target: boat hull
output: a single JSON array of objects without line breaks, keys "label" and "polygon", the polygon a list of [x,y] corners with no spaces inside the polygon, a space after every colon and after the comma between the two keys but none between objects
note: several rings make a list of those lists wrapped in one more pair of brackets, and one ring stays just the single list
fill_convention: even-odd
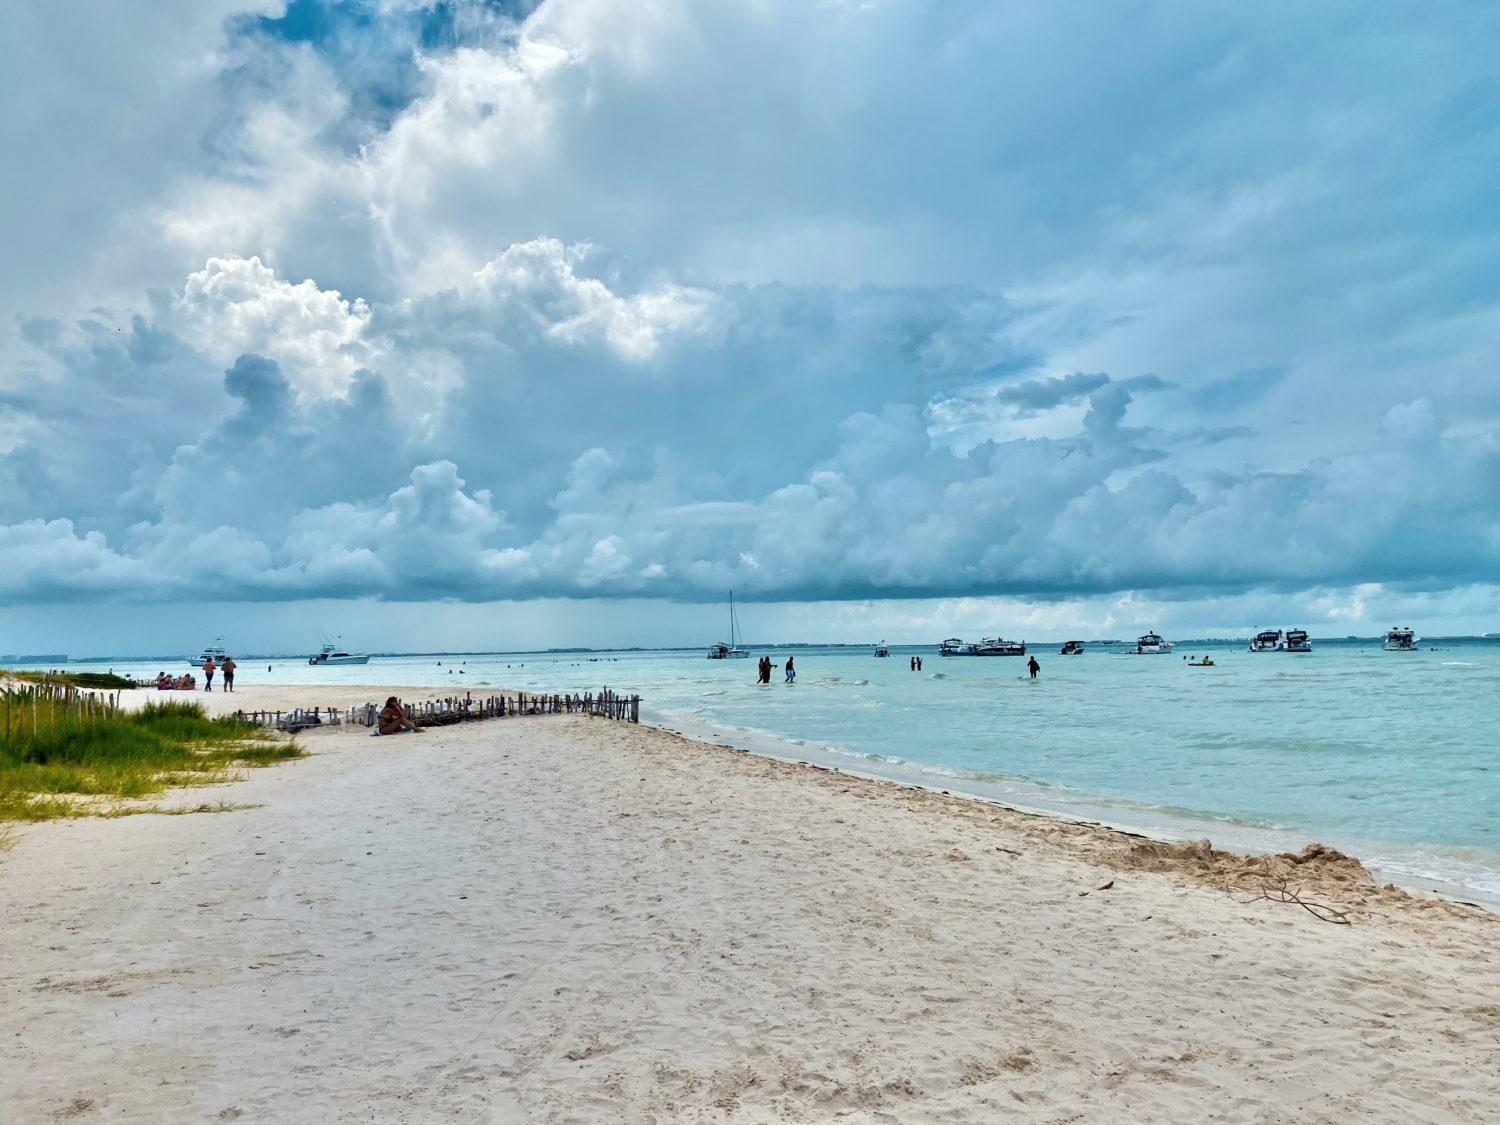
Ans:
[{"label": "boat hull", "polygon": [[312,666],[339,665],[367,665],[370,659],[368,655],[355,656],[324,658],[309,658],[308,663]]}]

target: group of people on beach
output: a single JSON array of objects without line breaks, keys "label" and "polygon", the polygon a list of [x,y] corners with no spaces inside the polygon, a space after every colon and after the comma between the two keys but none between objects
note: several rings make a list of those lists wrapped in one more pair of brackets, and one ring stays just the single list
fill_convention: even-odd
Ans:
[{"label": "group of people on beach", "polygon": [[[771,676],[774,665],[769,656],[762,656],[758,663],[758,683],[768,685],[771,681]],[[796,674],[794,664],[794,658],[789,656],[784,666],[785,682],[790,684],[795,682]]]},{"label": "group of people on beach", "polygon": [[[223,691],[233,691],[236,662],[227,656],[218,664],[211,656],[205,659],[202,666],[205,681],[204,690],[211,691],[215,672],[222,672]],[[163,671],[156,677],[155,686],[157,690],[179,690],[190,691],[197,690],[197,680],[190,672],[180,677],[173,677]]]}]

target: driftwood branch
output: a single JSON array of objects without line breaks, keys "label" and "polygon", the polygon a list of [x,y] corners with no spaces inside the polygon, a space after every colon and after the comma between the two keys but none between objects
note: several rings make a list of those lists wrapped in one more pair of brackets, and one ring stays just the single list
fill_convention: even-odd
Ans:
[{"label": "driftwood branch", "polygon": [[1337,925],[1352,925],[1346,910],[1341,910],[1327,904],[1303,899],[1285,877],[1260,876],[1265,881],[1258,894],[1249,899],[1238,900],[1246,904],[1263,900],[1273,902],[1299,905],[1321,921]]}]

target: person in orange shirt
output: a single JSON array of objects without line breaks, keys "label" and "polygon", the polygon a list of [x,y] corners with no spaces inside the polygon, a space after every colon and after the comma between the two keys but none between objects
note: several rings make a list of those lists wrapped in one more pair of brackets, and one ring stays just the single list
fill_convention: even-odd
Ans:
[{"label": "person in orange shirt", "polygon": [[205,660],[202,667],[205,677],[205,686],[204,690],[207,692],[212,692],[212,682],[216,669],[216,665],[213,657],[209,656]]}]

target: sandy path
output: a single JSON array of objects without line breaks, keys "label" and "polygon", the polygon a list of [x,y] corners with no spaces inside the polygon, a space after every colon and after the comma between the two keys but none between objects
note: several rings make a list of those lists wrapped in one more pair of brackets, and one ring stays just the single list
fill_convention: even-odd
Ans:
[{"label": "sandy path", "polygon": [[1500,1117],[1500,930],[1489,915],[1371,892],[1353,927],[1324,925],[1293,905],[1246,904],[1189,878],[1130,869],[1123,836],[701,746],[657,731],[560,716],[488,723],[387,740],[329,731],[306,739],[314,755],[210,794],[262,806],[232,813],[47,824],[28,829],[0,866],[0,1119],[34,1121],[60,1113],[103,1120],[894,1121],[996,1120],[1451,1121]]}]

